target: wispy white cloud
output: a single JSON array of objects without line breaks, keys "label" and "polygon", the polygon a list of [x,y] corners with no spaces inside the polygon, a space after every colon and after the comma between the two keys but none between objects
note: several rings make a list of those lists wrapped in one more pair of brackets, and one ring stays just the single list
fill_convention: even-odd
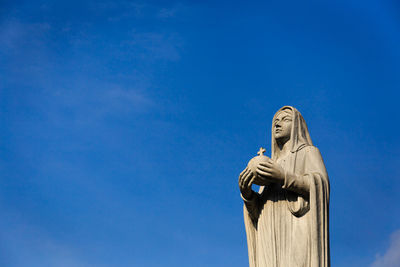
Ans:
[{"label": "wispy white cloud", "polygon": [[[164,23],[164,19],[176,16],[178,11],[185,7],[179,4],[167,6],[156,5],[138,1],[123,1],[120,5],[108,0],[88,4],[84,8],[95,11],[96,16],[90,16],[82,18],[68,17],[56,21],[49,17],[43,16],[40,20],[33,22],[21,16],[17,12],[8,19],[0,22],[0,46],[8,60],[2,61],[6,66],[6,73],[0,74],[13,90],[35,90],[34,94],[25,94],[26,100],[48,121],[55,125],[67,127],[85,124],[85,125],[102,124],[104,118],[123,116],[131,118],[148,114],[162,108],[158,102],[156,89],[160,87],[156,73],[160,67],[164,68],[166,63],[180,61],[184,47],[184,40],[178,32],[160,27],[149,28],[137,26],[141,23],[132,23],[132,20],[153,20],[160,24]],[[132,27],[116,27],[122,30],[110,40],[108,33],[97,30],[96,21],[100,18],[111,18],[110,27],[128,24]],[[47,13],[56,7],[49,5]]]},{"label": "wispy white cloud", "polygon": [[105,92],[104,97],[104,102],[106,99],[110,100],[112,106],[115,106],[115,104],[120,107],[123,107],[127,109],[131,109],[139,111],[146,109],[154,105],[151,99],[143,94],[135,90],[127,90],[119,87],[115,87]]},{"label": "wispy white cloud", "polygon": [[[153,100],[146,94],[152,88],[152,69],[157,60],[177,61],[180,57],[179,47],[181,43],[178,35],[171,33],[149,32],[131,32],[123,39],[118,42],[107,44],[105,50],[107,54],[102,57],[97,57],[97,54],[83,54],[79,49],[81,45],[89,47],[97,40],[88,33],[83,39],[80,33],[74,37],[74,52],[66,51],[74,56],[57,60],[52,51],[54,47],[50,42],[49,37],[52,26],[48,23],[26,23],[16,18],[0,24],[0,48],[8,52],[9,61],[7,69],[8,75],[7,80],[19,85],[30,86],[34,85],[41,88],[42,92],[53,100],[49,101],[62,107],[79,108],[86,117],[91,115],[100,116],[107,114],[121,112],[131,112],[142,113],[154,107]],[[134,62],[131,70],[115,74],[110,74],[106,77],[92,77],[106,71],[109,58]],[[64,72],[74,68],[74,66],[83,67],[92,75],[86,75],[76,72],[72,74]],[[61,27],[61,32],[72,29]],[[54,110],[49,110],[50,113],[54,114]],[[82,45],[82,39],[86,40]],[[21,75],[25,79],[20,79]]]},{"label": "wispy white cloud", "polygon": [[125,19],[134,18],[140,18],[144,17],[148,15],[147,9],[149,9],[149,5],[146,3],[138,1],[121,1],[117,2],[113,1],[95,1],[89,4],[89,9],[93,12],[106,14],[108,21],[113,22],[117,22]]},{"label": "wispy white cloud", "polygon": [[22,45],[23,46],[29,45],[29,47],[34,48],[42,43],[43,36],[48,33],[51,28],[50,24],[46,22],[34,23],[24,23],[17,19],[10,19],[4,21],[0,26],[0,45],[3,49],[12,50],[20,49]]},{"label": "wispy white cloud", "polygon": [[173,18],[174,17],[178,14],[177,13],[183,9],[183,5],[181,4],[177,4],[172,7],[168,8],[161,8],[158,12],[157,17],[161,19]]},{"label": "wispy white cloud", "polygon": [[177,16],[179,12],[187,8],[187,6],[185,6],[181,3],[177,3],[170,6],[165,6],[154,4],[149,3],[144,1],[120,1],[117,3],[114,1],[102,1],[100,2],[96,2],[90,3],[89,7],[92,11],[97,12],[103,12],[109,14],[107,20],[110,21],[120,21],[126,19],[133,18],[142,19],[140,18],[161,19],[168,19],[173,18]]},{"label": "wispy white cloud", "polygon": [[152,99],[146,95],[145,90],[148,88],[143,88],[139,85],[127,88],[117,84],[88,81],[85,86],[82,81],[78,81],[76,88],[72,88],[54,90],[50,87],[45,93],[49,103],[45,109],[41,108],[39,102],[37,105],[43,112],[52,124],[67,127],[82,125],[90,125],[102,123],[103,119],[109,117],[130,115],[131,116],[139,116],[147,113],[153,111],[156,105]]},{"label": "wispy white cloud", "polygon": [[400,265],[400,230],[398,230],[391,234],[391,240],[390,245],[386,252],[382,255],[378,254],[376,257],[375,261],[371,264],[371,267],[399,267]]},{"label": "wispy white cloud", "polygon": [[134,55],[141,57],[142,59],[155,60],[165,60],[176,61],[180,59],[180,50],[183,46],[183,42],[179,35],[175,33],[151,32],[136,32],[132,34],[131,40],[125,41],[126,51],[132,51]]},{"label": "wispy white cloud", "polygon": [[[56,240],[38,228],[23,222],[19,219],[9,219],[14,216],[12,214],[8,214],[8,219],[3,218],[2,222],[0,224],[0,240],[2,244],[7,244],[4,248],[7,256],[5,260],[2,264],[7,264],[1,266],[17,266],[66,267],[85,267],[98,266],[98,264],[94,265],[81,257],[75,249],[68,245]],[[5,215],[4,210],[3,210],[1,215]]]}]

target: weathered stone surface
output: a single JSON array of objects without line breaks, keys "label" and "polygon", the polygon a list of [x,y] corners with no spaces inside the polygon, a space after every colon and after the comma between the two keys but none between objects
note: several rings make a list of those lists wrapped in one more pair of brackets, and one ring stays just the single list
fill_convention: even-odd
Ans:
[{"label": "weathered stone surface", "polygon": [[[272,126],[271,158],[264,158],[255,160],[239,175],[239,186],[244,203],[244,216],[248,247],[249,261],[250,267],[330,267],[328,218],[329,208],[329,179],[319,150],[313,145],[305,122],[301,114],[294,107],[284,106],[274,116]],[[259,192],[253,192],[252,183],[260,186]],[[254,164],[257,160],[256,175],[254,171]]]}]

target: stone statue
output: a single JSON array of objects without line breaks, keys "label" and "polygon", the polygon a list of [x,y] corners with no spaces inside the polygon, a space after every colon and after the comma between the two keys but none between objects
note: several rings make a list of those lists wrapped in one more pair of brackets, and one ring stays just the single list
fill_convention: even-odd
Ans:
[{"label": "stone statue", "polygon": [[[329,242],[329,182],[327,173],[319,149],[313,146],[305,121],[299,111],[289,106],[284,106],[275,114],[272,124],[272,138],[271,159],[261,154],[266,150],[260,149],[259,156],[252,159],[239,177],[239,186],[244,203],[244,218],[247,238],[249,262],[250,267],[330,267]],[[260,189],[258,193],[252,190],[252,184],[260,185]]]}]

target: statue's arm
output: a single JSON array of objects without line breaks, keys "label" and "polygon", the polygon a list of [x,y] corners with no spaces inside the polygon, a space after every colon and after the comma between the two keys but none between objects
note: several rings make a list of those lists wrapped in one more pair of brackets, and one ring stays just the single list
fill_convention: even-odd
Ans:
[{"label": "statue's arm", "polygon": [[250,197],[244,197],[242,193],[241,196],[244,202],[244,204],[249,215],[253,221],[254,222],[256,222],[258,218],[259,214],[259,207],[260,195],[257,193],[253,191]]},{"label": "statue's arm", "polygon": [[303,149],[306,149],[305,154],[305,174],[301,175],[294,174],[288,171],[285,171],[285,177],[284,181],[283,188],[304,195],[308,195],[310,188],[310,179],[313,179],[314,175],[317,174],[327,179],[327,175],[325,166],[318,148],[310,146]]},{"label": "statue's arm", "polygon": [[310,187],[309,179],[307,174],[303,175],[297,175],[290,172],[285,172],[285,176],[284,183],[282,187],[282,188],[298,193],[302,195],[308,195]]},{"label": "statue's arm", "polygon": [[252,188],[252,183],[254,175],[253,174],[251,170],[247,166],[240,174],[238,184],[239,182],[239,187],[241,195],[242,198],[245,204],[245,207],[250,217],[251,217],[253,221],[253,223],[257,217],[258,219],[258,210],[259,194],[253,191]]}]

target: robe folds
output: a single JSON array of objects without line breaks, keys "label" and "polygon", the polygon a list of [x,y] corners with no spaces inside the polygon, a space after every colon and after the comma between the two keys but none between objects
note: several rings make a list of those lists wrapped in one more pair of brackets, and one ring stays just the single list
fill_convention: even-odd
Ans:
[{"label": "robe folds", "polygon": [[258,193],[253,193],[251,199],[246,199],[242,197],[244,201],[244,217],[248,247],[249,263],[250,267],[330,267],[329,242],[329,179],[319,150],[312,145],[305,122],[298,111],[291,107],[295,113],[292,131],[292,150],[285,156],[277,156],[274,139],[272,145],[272,157],[285,171],[285,180],[283,185],[273,184],[261,186]]}]

